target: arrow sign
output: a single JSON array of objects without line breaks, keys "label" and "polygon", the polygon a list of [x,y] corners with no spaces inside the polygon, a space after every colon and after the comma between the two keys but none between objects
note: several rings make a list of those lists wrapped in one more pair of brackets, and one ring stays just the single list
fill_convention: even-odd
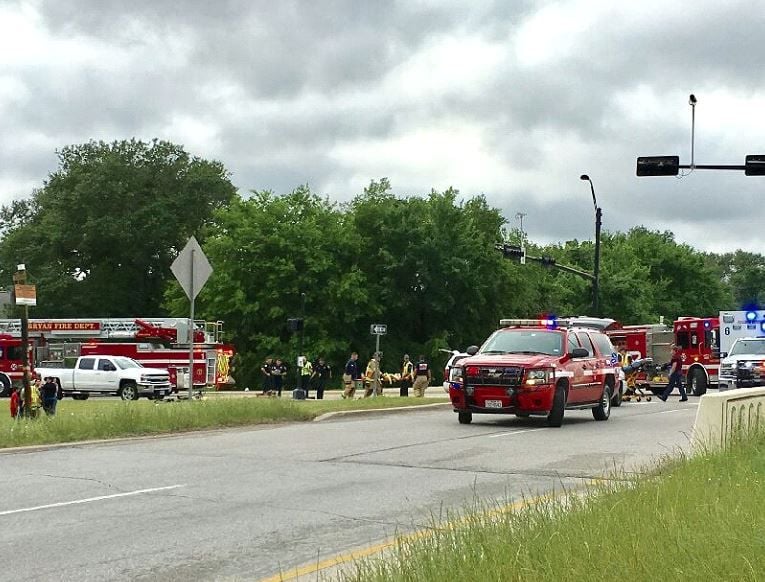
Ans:
[{"label": "arrow sign", "polygon": [[372,324],[370,329],[370,333],[373,335],[385,335],[387,332],[387,325],[385,324]]},{"label": "arrow sign", "polygon": [[207,281],[213,270],[207,258],[198,242],[194,236],[192,236],[171,266],[171,270],[186,294],[191,300],[195,299]]}]

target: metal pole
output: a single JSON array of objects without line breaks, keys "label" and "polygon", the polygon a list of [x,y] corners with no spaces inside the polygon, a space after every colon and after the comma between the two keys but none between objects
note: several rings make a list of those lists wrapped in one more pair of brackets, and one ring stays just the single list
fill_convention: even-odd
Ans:
[{"label": "metal pole", "polygon": [[190,274],[190,283],[189,287],[190,303],[189,347],[189,355],[188,396],[189,400],[192,400],[193,380],[194,348],[194,315],[195,301],[194,278],[194,257],[195,249],[191,247]]},{"label": "metal pole", "polygon": [[593,316],[598,316],[599,310],[599,281],[600,259],[600,237],[602,221],[602,210],[598,207],[594,190],[594,186],[592,181],[588,175],[584,174],[580,176],[581,180],[589,182],[595,211],[595,251],[594,272],[592,306],[593,312]]},{"label": "metal pole", "polygon": [[29,348],[28,323],[29,322],[28,313],[28,306],[24,305],[22,310],[21,325],[22,348],[23,352],[22,358],[23,372],[22,384],[24,389],[24,406],[25,416],[30,416],[31,412],[32,396],[31,390],[30,373]]},{"label": "metal pole", "polygon": [[599,316],[599,285],[600,263],[600,241],[602,221],[602,211],[600,207],[596,207],[596,214],[595,249],[594,279],[593,286],[593,316]]},{"label": "metal pole", "polygon": [[[377,361],[378,371],[378,378],[380,375],[380,366],[381,364],[379,356],[380,344],[380,334],[376,334],[376,344],[375,353],[378,357]],[[377,384],[375,384],[375,388],[373,394],[375,396],[377,396]]]},{"label": "metal pole", "polygon": [[302,370],[300,366],[300,357],[304,356],[303,351],[303,344],[305,321],[305,302],[306,296],[305,292],[301,292],[301,321],[302,321],[298,337],[298,343],[297,376],[297,388],[300,389],[307,390],[303,385],[303,379]]}]

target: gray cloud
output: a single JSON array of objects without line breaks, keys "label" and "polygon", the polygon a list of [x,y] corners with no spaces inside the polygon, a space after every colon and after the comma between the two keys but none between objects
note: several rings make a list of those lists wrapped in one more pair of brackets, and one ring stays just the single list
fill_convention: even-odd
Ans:
[{"label": "gray cloud", "polygon": [[[23,194],[55,167],[54,148],[91,139],[162,138],[185,144],[193,153],[225,162],[239,188],[287,191],[304,182],[338,200],[347,200],[374,177],[389,176],[397,192],[408,194],[450,181],[466,195],[484,193],[510,220],[519,209],[528,212],[529,233],[539,241],[592,237],[592,202],[578,174],[588,172],[595,182],[607,229],[625,230],[637,224],[675,231],[699,248],[733,248],[742,243],[757,251],[765,236],[736,237],[754,220],[763,220],[759,178],[698,172],[683,179],[636,179],[634,166],[637,155],[678,154],[687,162],[689,125],[688,92],[699,94],[697,161],[741,163],[744,154],[761,148],[715,124],[704,95],[762,100],[765,72],[753,59],[762,52],[765,14],[753,11],[749,3],[682,2],[675,6],[656,3],[657,14],[635,16],[624,7],[576,8],[576,2],[464,2],[244,1],[171,3],[157,0],[17,3],[40,11],[35,26],[51,57],[9,67],[7,76],[24,89],[24,99],[4,99],[1,75],[0,203]],[[551,36],[552,54],[525,63],[517,51],[525,28],[542,10],[550,14],[550,28],[560,13],[571,19]],[[434,149],[431,157],[396,149],[408,139],[436,129],[446,134],[452,127],[455,136],[446,143],[421,142]],[[466,63],[450,62],[455,53],[436,49],[451,39],[465,46]],[[471,41],[490,49],[470,53]]]}]

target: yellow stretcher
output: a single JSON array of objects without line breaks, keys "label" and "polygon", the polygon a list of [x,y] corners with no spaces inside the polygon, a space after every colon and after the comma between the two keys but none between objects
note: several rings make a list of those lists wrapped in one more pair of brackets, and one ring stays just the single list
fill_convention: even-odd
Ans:
[{"label": "yellow stretcher", "polygon": [[650,387],[643,378],[639,377],[642,375],[642,366],[653,362],[649,358],[633,360],[628,356],[627,361],[627,365],[622,367],[625,377],[626,388],[622,397],[622,401],[627,402],[633,401],[640,402],[644,400],[648,402],[652,401],[652,396],[644,391],[642,387]]}]

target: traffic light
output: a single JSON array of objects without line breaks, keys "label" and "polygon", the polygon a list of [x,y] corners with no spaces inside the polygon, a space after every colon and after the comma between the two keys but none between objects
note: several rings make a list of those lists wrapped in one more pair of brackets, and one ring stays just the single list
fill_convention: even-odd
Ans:
[{"label": "traffic light", "polygon": [[503,255],[507,258],[518,258],[523,264],[525,261],[525,248],[518,247],[505,244],[502,249]]},{"label": "traffic light", "polygon": [[543,256],[540,261],[543,266],[555,266],[556,262],[556,260],[552,257],[547,256]]},{"label": "traffic light", "polygon": [[745,176],[761,176],[765,175],[765,155],[747,155],[745,159]]},{"label": "traffic light", "polygon": [[677,176],[679,172],[679,156],[653,156],[649,157],[637,157],[637,170],[636,172],[638,177],[651,176]]},{"label": "traffic light", "polygon": [[291,332],[295,332],[303,330],[303,326],[304,320],[301,318],[290,318],[287,320],[289,329]]}]

